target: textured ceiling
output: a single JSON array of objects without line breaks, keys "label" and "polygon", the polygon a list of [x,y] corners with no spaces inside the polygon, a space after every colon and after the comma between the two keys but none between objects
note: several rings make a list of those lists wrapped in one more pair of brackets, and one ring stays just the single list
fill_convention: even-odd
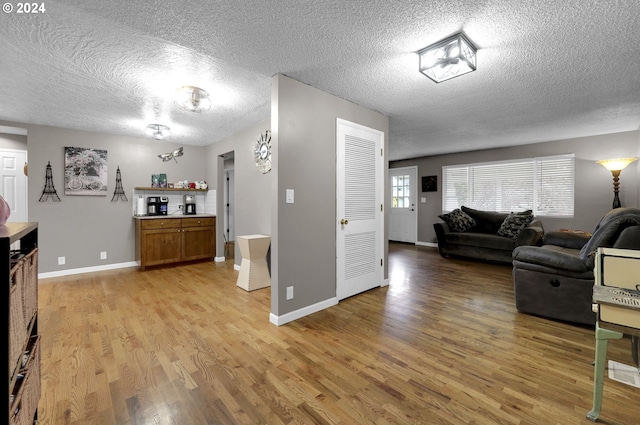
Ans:
[{"label": "textured ceiling", "polygon": [[[640,128],[640,3],[636,0],[548,0],[526,1],[500,0],[340,0],[226,0],[222,1],[174,0],[46,0],[46,13],[34,15],[7,13],[0,15],[0,119],[143,137],[146,124],[159,122],[172,128],[174,142],[189,145],[209,145],[270,116],[270,79],[277,72],[387,115],[390,119],[390,160],[633,130]],[[437,85],[417,72],[417,50],[461,29],[478,45],[478,71]],[[212,110],[199,114],[178,110],[171,100],[176,87],[187,84],[203,87],[212,94]]]}]

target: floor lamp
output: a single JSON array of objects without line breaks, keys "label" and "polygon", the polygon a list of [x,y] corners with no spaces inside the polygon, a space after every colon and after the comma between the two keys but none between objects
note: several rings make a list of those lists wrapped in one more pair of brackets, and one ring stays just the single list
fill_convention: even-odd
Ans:
[{"label": "floor lamp", "polygon": [[639,158],[618,158],[614,159],[600,160],[595,162],[600,164],[611,171],[613,178],[614,196],[613,205],[613,209],[621,207],[621,204],[619,196],[619,177],[622,170],[631,163],[637,160]]}]

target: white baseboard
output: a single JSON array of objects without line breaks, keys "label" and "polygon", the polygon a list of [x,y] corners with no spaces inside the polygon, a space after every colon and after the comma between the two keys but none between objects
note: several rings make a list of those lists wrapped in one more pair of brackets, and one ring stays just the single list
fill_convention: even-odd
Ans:
[{"label": "white baseboard", "polygon": [[270,313],[270,322],[275,325],[280,326],[292,321],[322,310],[336,305],[338,304],[338,299],[334,297],[326,300],[280,316]]},{"label": "white baseboard", "polygon": [[226,259],[223,255],[222,257],[214,257],[214,262],[222,262],[226,261]]},{"label": "white baseboard", "polygon": [[419,246],[433,247],[436,248],[438,247],[437,243],[427,242],[423,242],[417,241],[415,244]]},{"label": "white baseboard", "polygon": [[140,262],[132,261],[134,262],[118,263],[101,266],[96,266],[81,268],[73,269],[69,269],[58,271],[42,273],[38,273],[38,279],[43,279],[71,275],[109,270],[132,267],[138,267]]},{"label": "white baseboard", "polygon": [[381,283],[381,287],[389,286],[389,279],[387,278],[388,279],[384,279],[382,285]]},{"label": "white baseboard", "polygon": [[240,265],[236,264],[234,264],[234,270],[239,271],[240,271]]}]

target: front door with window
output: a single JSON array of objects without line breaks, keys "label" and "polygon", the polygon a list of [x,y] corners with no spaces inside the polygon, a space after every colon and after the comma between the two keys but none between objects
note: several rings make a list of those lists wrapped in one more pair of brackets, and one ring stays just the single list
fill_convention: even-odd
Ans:
[{"label": "front door with window", "polygon": [[412,243],[416,243],[417,221],[416,202],[417,196],[416,191],[417,171],[416,167],[404,167],[389,170],[389,175],[391,191],[391,197],[389,219],[389,240]]}]

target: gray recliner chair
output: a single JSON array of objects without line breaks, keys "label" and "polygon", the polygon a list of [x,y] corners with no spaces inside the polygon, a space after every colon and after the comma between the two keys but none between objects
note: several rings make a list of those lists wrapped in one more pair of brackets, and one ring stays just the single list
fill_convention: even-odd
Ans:
[{"label": "gray recliner chair", "polygon": [[597,247],[610,247],[640,250],[640,208],[618,208],[610,211],[599,221],[591,237],[573,233],[556,231],[547,233],[543,238],[542,246],[520,246],[513,251],[513,272],[516,307],[518,311],[559,320],[589,325],[595,324],[596,316],[592,310],[594,277],[595,253]]}]

